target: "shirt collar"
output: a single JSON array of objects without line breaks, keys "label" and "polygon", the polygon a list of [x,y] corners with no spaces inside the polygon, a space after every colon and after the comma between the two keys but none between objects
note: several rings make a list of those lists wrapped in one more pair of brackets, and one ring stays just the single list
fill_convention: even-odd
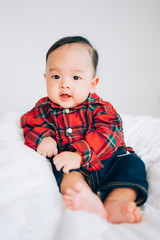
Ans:
[{"label": "shirt collar", "polygon": [[[86,105],[95,104],[104,104],[104,101],[95,93],[92,94],[90,93],[87,98],[84,102],[74,107],[71,107],[70,110],[74,110],[79,109]],[[52,107],[54,108],[63,110],[64,108],[54,103],[48,98],[47,97],[47,101],[51,106]]]}]

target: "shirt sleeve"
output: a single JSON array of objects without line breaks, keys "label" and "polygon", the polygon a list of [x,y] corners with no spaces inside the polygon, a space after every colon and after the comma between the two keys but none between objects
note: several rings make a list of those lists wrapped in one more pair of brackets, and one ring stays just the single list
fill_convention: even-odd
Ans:
[{"label": "shirt sleeve", "polygon": [[120,116],[113,107],[109,104],[107,107],[103,106],[99,107],[95,112],[93,116],[93,118],[92,125],[90,126],[88,131],[86,132],[85,139],[79,141],[72,144],[71,144],[70,148],[74,149],[80,153],[82,157],[82,162],[81,166],[83,169],[87,169],[89,171],[93,171],[101,169],[103,166],[101,161],[106,159],[113,155],[113,154],[120,146],[124,146],[123,130],[122,125],[122,121]]},{"label": "shirt sleeve", "polygon": [[20,120],[21,126],[23,128],[23,132],[25,139],[25,145],[26,145],[35,150],[36,150],[38,146],[44,137],[48,137],[49,136],[53,137],[55,136],[55,132],[51,129],[49,127],[48,120],[44,117],[40,117],[39,118],[40,114],[36,107],[30,111],[23,115]]}]

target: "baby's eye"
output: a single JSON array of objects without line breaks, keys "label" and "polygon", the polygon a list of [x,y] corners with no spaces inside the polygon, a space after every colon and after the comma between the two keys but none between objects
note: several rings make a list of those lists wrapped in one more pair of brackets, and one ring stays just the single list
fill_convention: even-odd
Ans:
[{"label": "baby's eye", "polygon": [[55,79],[59,79],[61,77],[58,75],[53,75],[52,78]]},{"label": "baby's eye", "polygon": [[78,76],[74,76],[73,79],[75,80],[77,80],[82,79]]}]

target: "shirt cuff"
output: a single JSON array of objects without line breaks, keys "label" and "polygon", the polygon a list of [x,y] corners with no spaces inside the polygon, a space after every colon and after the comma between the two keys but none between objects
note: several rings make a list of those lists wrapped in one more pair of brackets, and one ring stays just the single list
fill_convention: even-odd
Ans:
[{"label": "shirt cuff", "polygon": [[37,150],[38,145],[39,145],[43,138],[47,137],[51,136],[49,137],[54,137],[54,132],[52,130],[46,129],[45,129],[41,132],[40,133],[38,132],[34,129],[34,130],[28,133],[25,137],[25,145],[26,145],[35,150]]},{"label": "shirt cuff", "polygon": [[73,143],[69,146],[70,151],[71,150],[75,149],[74,150],[78,151],[81,156],[82,156],[82,160],[81,167],[89,171],[94,171],[102,169],[103,166],[97,155],[94,151],[95,150],[91,149],[87,142],[84,140],[80,140],[80,141]]}]

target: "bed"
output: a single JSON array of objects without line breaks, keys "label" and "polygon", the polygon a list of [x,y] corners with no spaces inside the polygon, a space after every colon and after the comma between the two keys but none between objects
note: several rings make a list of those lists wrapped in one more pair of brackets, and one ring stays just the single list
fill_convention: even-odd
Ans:
[{"label": "bed", "polygon": [[124,126],[125,141],[128,146],[132,146],[138,155],[142,158],[146,165],[149,184],[149,199],[141,209],[143,216],[142,222],[135,224],[111,224],[98,216],[84,211],[71,211],[66,209],[64,205],[53,175],[51,166],[47,159],[41,156],[31,149],[24,145],[24,138],[19,123],[19,118],[25,112],[17,111],[13,111],[0,117],[0,240],[82,240],[103,240],[101,239],[114,240],[126,239],[135,240],[149,239],[160,240],[160,119],[149,116],[131,115],[122,114]]}]

